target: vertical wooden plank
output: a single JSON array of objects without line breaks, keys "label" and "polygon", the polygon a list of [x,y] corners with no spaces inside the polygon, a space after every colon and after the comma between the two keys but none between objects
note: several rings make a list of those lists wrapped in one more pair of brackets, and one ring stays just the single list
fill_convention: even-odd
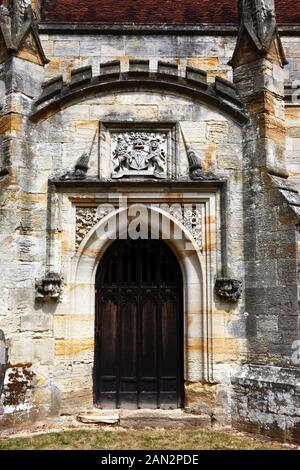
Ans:
[{"label": "vertical wooden plank", "polygon": [[141,352],[142,360],[141,395],[140,400],[142,407],[146,407],[157,408],[157,326],[157,305],[154,298],[147,296],[149,297],[144,298],[141,306],[142,312],[141,316],[142,326],[142,350]]},{"label": "vertical wooden plank", "polygon": [[137,344],[136,340],[137,334],[137,303],[135,299],[124,299],[122,303],[121,314],[121,333],[122,337],[121,342],[120,367],[120,406],[126,408],[137,408],[137,396],[138,392],[137,385],[138,380],[137,375]]},{"label": "vertical wooden plank", "polygon": [[99,360],[99,377],[101,385],[100,396],[100,401],[101,407],[110,408],[115,406],[117,391],[117,316],[118,310],[116,302],[109,299],[102,302],[99,306],[101,310],[100,315],[100,348],[98,362]]},{"label": "vertical wooden plank", "polygon": [[179,378],[178,375],[178,341],[179,341],[177,325],[177,304],[170,298],[168,298],[163,301],[161,306],[162,316],[162,340],[161,363],[161,407],[177,407],[177,382]]}]

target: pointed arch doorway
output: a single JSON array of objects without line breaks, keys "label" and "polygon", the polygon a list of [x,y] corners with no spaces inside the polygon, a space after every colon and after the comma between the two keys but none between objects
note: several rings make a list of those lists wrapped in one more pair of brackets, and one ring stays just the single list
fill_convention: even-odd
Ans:
[{"label": "pointed arch doorway", "polygon": [[161,240],[127,240],[114,241],[100,262],[96,277],[96,300],[94,382],[94,405],[101,408],[180,408],[183,403],[183,281],[180,266],[174,254],[167,244]]}]

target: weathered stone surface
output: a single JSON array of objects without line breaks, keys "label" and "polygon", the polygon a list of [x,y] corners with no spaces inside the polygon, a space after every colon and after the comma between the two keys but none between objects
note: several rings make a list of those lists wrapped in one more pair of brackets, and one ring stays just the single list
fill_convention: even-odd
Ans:
[{"label": "weathered stone surface", "polygon": [[[248,365],[241,369],[242,378],[234,379],[233,400],[233,421],[240,429],[265,433],[269,435],[288,439],[296,422],[294,391],[295,379],[291,351],[294,343],[299,337],[299,328],[294,320],[300,316],[297,304],[297,259],[295,237],[295,225],[297,221],[293,214],[293,208],[297,203],[297,192],[285,182],[287,176],[284,159],[285,129],[283,78],[282,66],[286,60],[276,28],[275,17],[270,14],[268,20],[259,16],[258,22],[251,23],[251,15],[245,16],[246,9],[255,3],[243,1],[241,29],[237,47],[233,57],[234,79],[242,100],[246,103],[250,118],[249,125],[244,128],[244,155],[246,162],[244,176],[244,234],[245,299],[246,331],[248,339]],[[251,39],[246,39],[251,27],[254,32]],[[283,208],[289,204],[292,206],[285,212]],[[269,363],[277,366],[273,371]],[[272,40],[276,46],[276,53],[272,45]],[[265,44],[263,54],[260,47]],[[252,367],[251,363],[261,365]],[[277,185],[277,191],[272,190]],[[280,192],[286,203],[280,196]]]},{"label": "weathered stone surface", "polygon": [[12,55],[16,55],[23,59],[39,64],[45,65],[48,61],[44,53],[40,40],[38,32],[38,26],[31,1],[27,0],[13,0],[1,4],[0,9],[0,26],[2,38],[1,50],[1,54],[3,57]]},{"label": "weathered stone surface", "polygon": [[[187,416],[180,412],[153,412],[141,418],[120,413],[124,426],[180,425],[184,421],[194,425],[234,424],[242,429],[295,440],[299,431],[299,413],[297,407],[297,346],[299,339],[298,280],[299,259],[296,254],[299,232],[295,227],[299,210],[297,192],[286,181],[285,161],[295,183],[299,175],[300,107],[288,100],[289,107],[284,108],[284,75],[272,46],[267,55],[254,60],[245,43],[239,51],[247,61],[234,69],[235,86],[232,82],[232,69],[227,63],[233,52],[235,41],[233,36],[211,34],[146,34],[81,34],[53,33],[41,36],[43,47],[51,60],[45,69],[25,55],[5,60],[0,65],[0,78],[3,82],[0,123],[0,296],[1,300],[0,327],[5,332],[10,364],[5,380],[3,425],[12,425],[17,421],[93,409],[94,322],[95,318],[95,271],[107,246],[100,243],[93,229],[118,207],[118,193],[129,200],[129,206],[140,203],[177,204],[177,210],[162,212],[176,224],[183,224],[187,234],[188,250],[180,239],[170,242],[183,267],[185,278],[185,399],[184,406],[196,415]],[[124,132],[148,132],[155,139],[165,132],[168,136],[163,148],[166,158],[164,179],[154,178],[154,174],[126,174],[118,181],[112,181],[112,135],[115,131],[124,137]],[[61,273],[66,280],[62,302],[35,302],[35,282],[48,272]],[[220,278],[241,280],[245,289],[239,302],[230,303],[214,295],[215,280]],[[286,35],[281,39],[291,60],[288,71],[292,80],[298,80],[299,38]],[[184,202],[194,205],[185,219],[182,210]],[[102,204],[110,206],[109,211],[97,211]],[[75,178],[76,167],[81,175]],[[190,178],[195,169],[197,178]]]},{"label": "weathered stone surface", "polygon": [[118,424],[120,419],[120,412],[116,412],[99,410],[96,409],[96,410],[84,412],[84,413],[79,414],[77,418],[80,422],[88,424]]},{"label": "weathered stone surface", "polygon": [[208,427],[211,425],[211,421],[210,416],[204,414],[195,415],[179,410],[146,410],[130,411],[120,410],[120,425],[125,428],[144,428],[148,427],[153,428],[161,427],[168,428],[192,428],[196,426],[197,428]]},{"label": "weathered stone surface", "polygon": [[[232,379],[234,386],[233,395],[234,399],[233,404],[233,421],[243,430],[250,429],[262,432],[274,438],[286,439],[290,439],[292,434],[292,439],[299,443],[300,435],[297,435],[297,429],[299,417],[299,398],[295,392],[299,379],[299,369],[286,369],[277,367],[263,366],[244,366]],[[289,421],[289,427],[285,426],[287,421]],[[251,406],[249,410],[249,399]]]}]

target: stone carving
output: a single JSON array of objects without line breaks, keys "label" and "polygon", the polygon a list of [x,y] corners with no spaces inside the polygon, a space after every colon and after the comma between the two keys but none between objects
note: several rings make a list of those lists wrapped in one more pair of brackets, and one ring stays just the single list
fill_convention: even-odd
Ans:
[{"label": "stone carving", "polygon": [[266,41],[270,32],[270,29],[274,29],[276,25],[275,4],[274,0],[244,0],[240,2],[241,4],[241,13],[244,20],[255,32],[262,45],[266,45]]},{"label": "stone carving", "polygon": [[[49,62],[45,55],[39,38],[38,29],[38,25],[36,17],[31,5],[31,0],[9,0],[4,4],[0,4],[0,27],[5,45],[9,51],[18,51],[25,45],[34,52],[37,48],[43,63],[45,64]],[[28,39],[30,31],[35,41]]]},{"label": "stone carving", "polygon": [[199,205],[195,206],[189,205],[191,206],[185,206],[175,205],[170,207],[170,214],[180,222],[189,232],[197,243],[200,248],[202,248],[203,239],[202,228],[202,209]]},{"label": "stone carving", "polygon": [[[190,233],[201,249],[203,240],[202,227],[202,208],[198,205],[190,205],[182,206],[178,204],[175,204],[168,208],[168,212],[182,224]],[[101,220],[112,211],[112,207],[109,205],[104,205],[96,208],[86,207],[77,208],[76,213],[76,237],[75,248],[78,249],[82,241],[93,227]]]},{"label": "stone carving", "polygon": [[[239,21],[240,25],[237,43],[233,56],[229,64],[234,66],[238,60],[240,46],[244,40],[244,33],[246,32],[253,45],[260,56],[265,56],[270,50],[272,42],[276,37],[277,41],[278,49],[283,64],[287,64],[284,50],[280,39],[276,22],[275,5],[275,0],[239,0]],[[240,52],[242,56],[246,53],[242,45]]]},{"label": "stone carving", "polygon": [[203,175],[203,170],[201,160],[197,153],[191,148],[190,148],[188,149],[187,150],[187,155],[189,163],[189,174],[191,179],[194,180],[200,179]]},{"label": "stone carving", "polygon": [[215,175],[211,172],[203,170],[201,159],[198,154],[194,151],[190,144],[187,141],[184,134],[183,130],[181,129],[182,134],[184,143],[185,145],[187,156],[189,164],[189,173],[190,179],[195,180],[215,180],[217,179]]},{"label": "stone carving", "polygon": [[197,206],[199,207],[194,207],[189,209],[185,208],[184,211],[184,225],[189,232],[190,232],[194,239],[201,248],[202,246],[202,211],[201,207]]},{"label": "stone carving", "polygon": [[30,0],[9,0],[7,5],[3,4],[0,7],[0,22],[8,27],[15,36],[18,36],[23,24],[29,17],[31,8],[29,8],[31,4]]},{"label": "stone carving", "polygon": [[73,170],[65,172],[64,174],[60,176],[60,179],[65,180],[82,180],[86,178],[89,167],[89,163],[91,155],[93,149],[97,134],[98,131],[96,129],[93,139],[89,152],[86,152],[81,155],[76,162],[76,163]]},{"label": "stone carving", "polygon": [[77,179],[83,179],[86,177],[89,167],[89,162],[90,156],[88,153],[84,153],[77,161],[75,165],[74,172],[74,178]]},{"label": "stone carving", "polygon": [[237,302],[240,298],[242,294],[242,282],[239,280],[227,278],[221,278],[216,280],[216,292],[219,297],[224,300],[232,302]]},{"label": "stone carving", "polygon": [[81,157],[78,158],[75,165],[73,170],[69,170],[61,175],[60,178],[62,180],[84,180],[86,177],[89,167],[89,161],[90,157],[88,153],[83,153]]},{"label": "stone carving", "polygon": [[9,2],[10,8],[14,15],[16,20],[16,24],[18,28],[18,30],[20,30],[22,26],[22,24],[26,18],[28,13],[28,9],[31,5],[31,0],[20,0],[16,1],[14,0],[10,0]]},{"label": "stone carving", "polygon": [[101,220],[101,216],[98,213],[97,208],[76,208],[76,240],[75,244],[76,250],[79,248],[80,244],[87,234],[97,222]]},{"label": "stone carving", "polygon": [[48,301],[52,300],[61,301],[63,292],[64,284],[64,279],[62,275],[54,272],[49,272],[41,279],[36,281],[36,299],[42,300],[44,301]]},{"label": "stone carving", "polygon": [[156,178],[166,178],[167,166],[167,151],[168,145],[167,138],[167,134],[162,132],[146,132],[128,131],[130,132],[112,133],[112,178],[121,178],[125,176],[152,176]]},{"label": "stone carving", "polygon": [[2,5],[4,4],[0,5],[0,22],[9,32],[11,28],[11,18],[9,9],[4,5]]},{"label": "stone carving", "polygon": [[77,251],[82,241],[86,236],[91,229],[103,218],[110,213],[112,207],[107,207],[104,205],[97,208],[86,207],[78,208],[76,210],[76,238],[75,247]]},{"label": "stone carving", "polygon": [[0,330],[0,398],[1,396],[2,390],[3,388],[6,370],[8,359],[8,357],[4,334],[2,330]]}]

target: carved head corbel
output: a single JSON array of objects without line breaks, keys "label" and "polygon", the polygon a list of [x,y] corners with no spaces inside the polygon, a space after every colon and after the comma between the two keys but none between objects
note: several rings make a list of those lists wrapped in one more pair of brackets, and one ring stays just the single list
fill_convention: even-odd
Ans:
[{"label": "carved head corbel", "polygon": [[220,278],[216,280],[216,286],[215,284],[216,293],[221,299],[230,302],[236,302],[241,298],[242,292],[242,281],[236,279],[226,278]]},{"label": "carved head corbel", "polygon": [[48,272],[42,279],[36,281],[35,287],[36,289],[36,299],[44,301],[51,301],[49,300],[61,301],[64,285],[64,279],[62,275],[57,273],[52,272]]}]

